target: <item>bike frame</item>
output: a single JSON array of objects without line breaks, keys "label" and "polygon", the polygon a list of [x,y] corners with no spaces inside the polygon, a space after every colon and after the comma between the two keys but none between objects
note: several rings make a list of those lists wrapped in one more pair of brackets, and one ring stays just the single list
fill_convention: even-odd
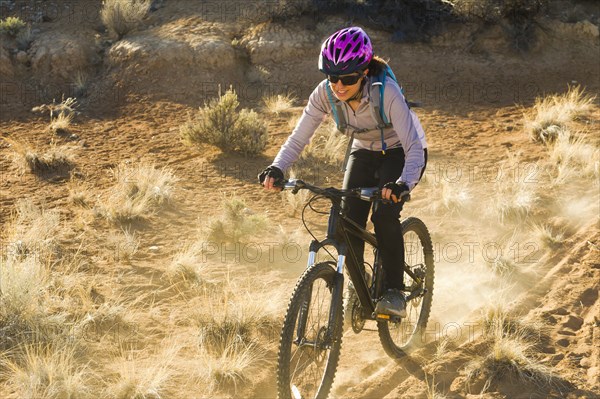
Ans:
[{"label": "bike frame", "polygon": [[[363,310],[363,318],[374,320],[375,300],[380,294],[381,278],[379,257],[376,255],[373,273],[373,283],[376,288],[373,296],[369,293],[369,288],[362,269],[362,265],[358,265],[357,258],[351,246],[348,245],[347,234],[353,235],[377,249],[377,241],[375,235],[369,232],[347,217],[342,211],[342,197],[353,195],[372,202],[374,198],[373,192],[364,196],[360,188],[340,195],[330,195],[327,190],[312,186],[298,180],[298,181],[286,183],[283,188],[292,189],[294,194],[300,189],[308,189],[329,199],[332,204],[329,214],[326,238],[322,241],[312,240],[309,249],[307,269],[314,265],[318,251],[327,246],[331,246],[335,248],[338,254],[336,266],[336,275],[333,283],[331,304],[325,340],[321,340],[321,345],[327,346],[331,344],[331,334],[340,310],[335,304],[340,302],[343,296],[344,268],[348,254],[355,260],[354,266],[348,268],[348,273],[353,284]],[[299,340],[304,334],[304,326],[308,316],[306,311],[310,306],[310,300],[313,289],[309,289],[307,299],[299,313],[299,320],[297,330]],[[422,284],[422,279],[415,275],[405,262],[403,266],[405,272],[418,284]],[[316,345],[316,342],[297,342],[298,345]],[[356,190],[361,191],[358,196]],[[337,238],[342,237],[342,242]]]},{"label": "bike frame", "polygon": [[[326,239],[320,241],[312,240],[309,249],[309,254],[307,267],[312,266],[315,262],[317,252],[324,247],[331,246],[335,248],[338,254],[336,269],[341,281],[341,285],[343,285],[343,273],[347,255],[351,256],[355,261],[352,266],[348,266],[347,270],[363,310],[363,317],[369,319],[374,319],[375,299],[370,295],[368,283],[365,279],[364,272],[358,265],[357,258],[352,248],[348,246],[346,240],[341,242],[336,238],[341,234],[344,238],[348,233],[367,243],[377,250],[377,243],[376,236],[360,226],[341,212],[341,200],[331,198],[332,206],[330,209]],[[376,285],[376,280],[381,278],[379,271],[380,265],[376,255],[374,267],[373,282]],[[422,279],[416,276],[405,262],[404,270],[415,282],[420,283]],[[382,294],[379,292],[374,292],[375,296]],[[334,289],[337,289],[337,283]]]}]

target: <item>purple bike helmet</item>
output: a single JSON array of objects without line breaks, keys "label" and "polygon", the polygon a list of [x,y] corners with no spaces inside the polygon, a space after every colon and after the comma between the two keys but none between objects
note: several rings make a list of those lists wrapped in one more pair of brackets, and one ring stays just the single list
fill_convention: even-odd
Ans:
[{"label": "purple bike helmet", "polygon": [[366,68],[373,56],[373,51],[371,41],[363,29],[356,27],[350,27],[339,30],[324,41],[322,45],[319,61],[319,70],[328,75],[341,75],[350,74],[358,70]]}]

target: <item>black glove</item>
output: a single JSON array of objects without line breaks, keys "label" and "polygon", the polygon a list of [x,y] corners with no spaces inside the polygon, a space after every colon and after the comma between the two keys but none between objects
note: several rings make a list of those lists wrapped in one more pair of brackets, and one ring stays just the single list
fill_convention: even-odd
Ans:
[{"label": "black glove", "polygon": [[263,184],[265,180],[267,177],[271,177],[275,179],[275,185],[282,183],[284,179],[284,175],[282,171],[278,167],[274,166],[270,166],[265,169],[258,175],[258,179],[260,184]]},{"label": "black glove", "polygon": [[397,198],[398,202],[402,200],[404,196],[408,195],[410,191],[405,183],[402,182],[398,184],[399,183],[391,182],[387,182],[383,187],[391,190],[393,195]]}]

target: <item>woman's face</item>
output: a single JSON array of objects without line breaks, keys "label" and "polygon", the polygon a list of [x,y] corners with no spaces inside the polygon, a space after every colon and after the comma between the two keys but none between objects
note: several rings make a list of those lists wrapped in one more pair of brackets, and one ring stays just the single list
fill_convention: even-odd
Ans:
[{"label": "woman's face", "polygon": [[[338,99],[342,101],[346,101],[354,96],[361,87],[361,83],[368,71],[368,69],[361,73],[356,72],[352,74],[343,75],[335,76],[333,80],[337,80],[336,83],[332,82],[332,77],[328,76],[330,86],[334,94]],[[360,78],[354,84],[344,85],[343,81],[345,77],[357,77],[360,76]]]}]

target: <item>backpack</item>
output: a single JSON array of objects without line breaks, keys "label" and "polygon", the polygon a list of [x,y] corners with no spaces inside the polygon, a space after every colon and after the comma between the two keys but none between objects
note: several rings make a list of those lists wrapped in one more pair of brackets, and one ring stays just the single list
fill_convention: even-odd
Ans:
[{"label": "backpack", "polygon": [[[385,114],[383,106],[384,100],[385,85],[388,77],[399,85],[402,93],[404,96],[404,91],[394,74],[391,68],[386,64],[384,69],[379,75],[370,77],[371,87],[369,91],[370,99],[369,104],[372,117],[376,125],[376,129],[379,129],[381,134],[382,152],[384,154],[387,147],[384,138],[384,129],[392,126]],[[335,101],[331,87],[327,83],[326,88],[327,94],[332,110],[333,115],[338,131],[345,134],[348,126],[342,106],[341,101]],[[354,130],[348,144],[342,169],[344,172],[348,160],[354,136],[354,134],[373,130],[374,129],[365,128],[358,130]],[[410,102],[405,98],[406,103],[409,108],[418,106],[421,104]]]}]

